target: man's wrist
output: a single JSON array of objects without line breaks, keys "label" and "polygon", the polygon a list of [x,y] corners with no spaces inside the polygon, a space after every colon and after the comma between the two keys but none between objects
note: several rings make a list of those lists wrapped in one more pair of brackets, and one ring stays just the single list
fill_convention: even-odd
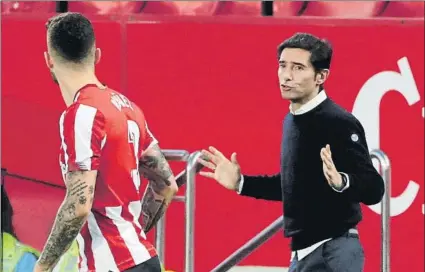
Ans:
[{"label": "man's wrist", "polygon": [[244,179],[243,175],[240,174],[238,181],[237,181],[235,186],[235,190],[239,195],[242,191],[244,181]]},{"label": "man's wrist", "polygon": [[349,188],[349,180],[348,175],[342,172],[340,172],[341,182],[339,185],[332,184],[332,188],[336,191],[338,192],[342,192]]}]

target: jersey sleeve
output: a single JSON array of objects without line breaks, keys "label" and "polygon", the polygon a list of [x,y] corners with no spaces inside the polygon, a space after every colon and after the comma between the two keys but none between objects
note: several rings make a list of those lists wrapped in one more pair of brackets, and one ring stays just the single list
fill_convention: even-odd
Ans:
[{"label": "jersey sleeve", "polygon": [[156,138],[155,138],[153,134],[149,129],[147,124],[145,121],[145,128],[144,126],[145,132],[145,138],[144,142],[142,146],[142,154],[151,147],[156,144],[158,144],[158,142]]},{"label": "jersey sleeve", "polygon": [[60,122],[61,143],[65,158],[64,159],[67,172],[81,170],[99,170],[101,151],[106,140],[105,125],[105,119],[103,115],[100,111],[93,107],[82,104],[73,104],[62,116]]}]

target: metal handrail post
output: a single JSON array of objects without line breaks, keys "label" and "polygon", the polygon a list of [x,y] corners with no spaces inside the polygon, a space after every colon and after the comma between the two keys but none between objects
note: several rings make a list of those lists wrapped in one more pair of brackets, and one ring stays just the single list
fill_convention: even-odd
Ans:
[{"label": "metal handrail post", "polygon": [[165,212],[164,214],[160,220],[159,219],[155,227],[155,248],[157,251],[159,259],[162,265],[165,261],[165,235],[166,237],[165,230],[165,222],[166,218],[165,217]]},{"label": "metal handrail post", "polygon": [[161,150],[168,162],[169,161],[187,161],[190,155],[190,154],[188,151],[184,150],[163,149],[165,150]]},{"label": "metal handrail post", "polygon": [[185,268],[184,272],[194,272],[194,237],[195,215],[195,184],[196,174],[198,170],[198,160],[203,154],[199,151],[192,153],[189,157],[188,162],[186,167],[187,179],[186,183],[185,204]]},{"label": "metal handrail post", "polygon": [[222,272],[227,271],[242,260],[252,253],[256,249],[259,247],[280,230],[282,229],[283,223],[283,216],[281,216],[268,226],[254,237],[242,246],[226,259],[212,270],[212,272]]},{"label": "metal handrail post", "polygon": [[385,191],[381,203],[381,272],[390,272],[390,217],[391,219],[390,210],[391,188],[391,166],[390,161],[387,155],[381,150],[372,150],[371,153],[371,157],[377,159],[379,162],[381,170],[381,174],[383,178],[385,187]]},{"label": "metal handrail post", "polygon": [[[157,251],[159,259],[162,264],[164,264],[165,258],[165,213],[162,218],[158,221],[156,226],[155,229],[155,247]],[[168,161],[187,161],[190,155],[189,151],[183,150],[178,150],[164,149],[162,151],[165,157]]]}]

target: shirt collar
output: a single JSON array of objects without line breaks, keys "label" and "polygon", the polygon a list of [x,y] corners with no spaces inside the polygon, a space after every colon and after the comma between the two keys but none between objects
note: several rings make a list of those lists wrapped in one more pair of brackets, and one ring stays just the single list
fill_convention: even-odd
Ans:
[{"label": "shirt collar", "polygon": [[322,90],[312,99],[310,101],[303,105],[298,109],[294,111],[292,109],[291,105],[289,106],[290,112],[294,115],[298,115],[306,113],[309,111],[310,111],[326,100],[327,96],[324,90]]}]

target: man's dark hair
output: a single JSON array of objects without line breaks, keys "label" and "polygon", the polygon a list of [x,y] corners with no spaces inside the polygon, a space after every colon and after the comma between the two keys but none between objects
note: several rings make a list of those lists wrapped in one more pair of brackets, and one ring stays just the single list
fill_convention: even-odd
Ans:
[{"label": "man's dark hair", "polygon": [[310,61],[316,72],[316,73],[323,69],[329,69],[332,57],[333,50],[331,44],[327,41],[323,39],[323,40],[313,35],[306,33],[296,33],[291,37],[286,40],[278,46],[278,60],[282,52],[286,48],[296,48],[303,49],[311,53]]},{"label": "man's dark hair", "polygon": [[63,13],[48,20],[46,24],[50,47],[57,52],[59,56],[68,61],[76,63],[82,63],[88,56],[95,42],[94,30],[90,21],[82,15],[78,13]]},{"label": "man's dark hair", "polygon": [[12,220],[13,218],[13,209],[7,194],[3,185],[1,185],[1,217],[2,221],[1,222],[1,226],[2,232],[4,232],[8,233],[12,235],[16,238],[16,234],[14,229]]}]

